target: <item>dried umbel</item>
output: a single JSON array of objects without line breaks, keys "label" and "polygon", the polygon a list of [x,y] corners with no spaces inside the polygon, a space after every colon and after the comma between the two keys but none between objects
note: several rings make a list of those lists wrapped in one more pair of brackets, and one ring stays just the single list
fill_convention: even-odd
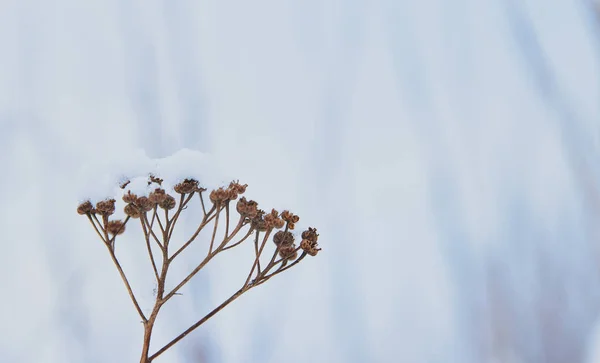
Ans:
[{"label": "dried umbel", "polygon": [[134,205],[142,212],[147,212],[153,209],[155,204],[149,198],[145,196],[140,196],[142,197],[139,197],[135,200]]},{"label": "dried umbel", "polygon": [[280,247],[293,245],[294,241],[294,237],[292,233],[288,231],[279,231],[274,234],[273,239],[273,243],[274,241],[275,245]]},{"label": "dried umbel", "polygon": [[93,210],[94,209],[92,204],[89,200],[80,204],[77,208],[77,213],[81,215],[84,215],[88,213],[91,213]]},{"label": "dried umbel", "polygon": [[107,223],[106,228],[107,232],[112,235],[119,235],[125,232],[125,224],[120,220],[112,220]]},{"label": "dried umbel", "polygon": [[267,214],[264,218],[267,228],[277,228],[277,229],[281,228],[285,225],[284,221],[280,218],[278,212],[274,209],[272,209],[271,213]]},{"label": "dried umbel", "polygon": [[296,259],[298,255],[297,251],[296,246],[292,244],[293,245],[285,245],[280,247],[279,252],[279,256],[284,259],[292,261]]},{"label": "dried umbel", "polygon": [[133,203],[137,200],[138,196],[130,191],[126,191],[128,192],[123,195],[122,200],[126,203]]},{"label": "dried umbel", "polygon": [[317,229],[309,227],[310,228],[302,233],[302,239],[300,247],[311,256],[315,256],[321,250],[318,246],[317,242],[318,238]]},{"label": "dried umbel", "polygon": [[105,216],[109,216],[113,214],[115,210],[115,204],[116,200],[114,199],[108,199],[103,201],[97,202],[96,207],[95,209],[98,214]]},{"label": "dried umbel", "polygon": [[185,179],[184,181],[175,185],[174,188],[175,192],[179,193],[180,194],[187,194],[198,191],[198,181],[193,179]]},{"label": "dried umbel", "polygon": [[148,197],[149,201],[155,204],[159,204],[163,202],[167,197],[165,190],[161,188],[157,188],[152,192],[150,193]]},{"label": "dried umbel", "polygon": [[141,215],[141,213],[139,209],[134,205],[130,203],[131,204],[127,204],[124,208],[124,211],[126,215],[132,218],[139,218]]},{"label": "dried umbel", "polygon": [[176,201],[174,197],[170,195],[167,194],[164,200],[160,203],[159,202],[159,207],[166,210],[170,210],[174,208],[176,204]]},{"label": "dried umbel", "polygon": [[[87,200],[77,207],[78,214],[85,215],[99,237],[105,244],[143,324],[144,334],[140,363],[149,363],[244,293],[266,282],[275,275],[282,273],[296,265],[308,255],[316,255],[320,249],[317,244],[318,234],[313,227],[303,232],[300,247],[296,246],[294,236],[291,231],[300,218],[286,210],[280,214],[274,208],[268,213],[258,208],[257,202],[241,197],[236,204],[237,217],[228,202],[236,199],[246,191],[247,185],[233,180],[227,188],[221,187],[211,191],[209,196],[213,206],[206,206],[205,189],[200,187],[195,179],[186,179],[176,184],[174,190],[180,195],[179,202],[161,187],[163,180],[151,175],[148,182],[157,186],[148,196],[139,196],[126,189],[128,184],[123,184],[124,193],[122,198],[125,203],[124,211],[127,217],[123,220],[108,220],[115,210],[115,199],[109,199],[99,202],[95,206]],[[155,322],[162,307],[167,303],[216,255],[242,244],[247,240],[254,244],[249,257],[251,266],[239,290],[217,307],[154,353],[150,352],[150,340]],[[131,228],[130,223],[137,224],[142,231],[156,287],[154,306],[150,310],[142,309],[116,256],[118,237]],[[172,262],[194,242],[200,241],[196,237],[205,229],[209,230],[206,256],[200,257],[196,267],[178,283],[165,282]],[[191,209],[194,202],[198,203],[196,208],[199,218],[197,228],[193,235],[181,243],[171,241],[175,227],[180,219],[180,214]],[[270,237],[275,246],[268,243]],[[199,198],[191,198],[197,193]],[[101,220],[95,214],[102,215]]]},{"label": "dried umbel", "polygon": [[238,201],[236,205],[236,209],[239,214],[247,218],[251,219],[257,216],[258,212],[258,203],[252,200],[248,201],[245,197],[241,197]]}]

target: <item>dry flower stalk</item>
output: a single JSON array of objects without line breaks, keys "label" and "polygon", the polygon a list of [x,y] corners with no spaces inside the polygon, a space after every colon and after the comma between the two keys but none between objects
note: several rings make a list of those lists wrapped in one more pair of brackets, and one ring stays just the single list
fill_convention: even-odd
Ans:
[{"label": "dry flower stalk", "polygon": [[[98,202],[95,207],[89,200],[78,205],[77,212],[81,215],[86,215],[97,234],[106,246],[110,256],[123,281],[134,306],[144,325],[143,345],[140,363],[149,363],[186,336],[244,293],[296,265],[308,255],[314,256],[320,251],[317,241],[319,236],[315,228],[309,228],[301,233],[301,242],[297,248],[292,231],[300,218],[286,210],[281,213],[273,209],[268,213],[258,208],[257,202],[242,197],[236,202],[237,222],[231,223],[232,211],[229,204],[245,192],[247,186],[233,180],[228,187],[222,187],[211,191],[207,199],[203,193],[208,190],[199,186],[197,180],[187,179],[175,185],[174,189],[180,196],[178,201],[162,188],[162,179],[149,175],[148,185],[154,184],[158,187],[147,196],[138,196],[129,191],[122,197],[126,205],[124,210],[127,217],[123,220],[108,220],[115,210],[115,199],[109,199]],[[254,253],[250,260],[250,270],[241,287],[225,301],[154,353],[150,355],[150,344],[153,328],[161,308],[174,296],[215,256],[248,240],[254,234]],[[115,249],[116,238],[125,232],[126,226],[133,219],[138,219],[143,232],[149,259],[157,285],[155,302],[150,315],[146,316],[141,309],[125,274],[116,256]],[[207,254],[189,274],[169,291],[166,290],[166,278],[171,263],[194,242],[200,233],[207,228],[211,236]],[[197,194],[203,217],[193,235],[176,250],[170,249],[172,234],[181,213],[189,207]],[[262,261],[266,245],[271,235],[274,243],[274,250],[268,262]],[[219,223],[225,223],[224,236],[217,236]],[[161,253],[154,253],[151,247],[155,242]],[[121,185],[124,190],[129,181]]]}]

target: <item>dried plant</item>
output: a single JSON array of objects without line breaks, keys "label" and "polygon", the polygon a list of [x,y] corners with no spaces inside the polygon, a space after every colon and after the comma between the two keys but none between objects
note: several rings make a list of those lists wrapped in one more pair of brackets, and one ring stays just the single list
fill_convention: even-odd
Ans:
[{"label": "dried plant", "polygon": [[[144,329],[141,363],[149,363],[186,336],[244,293],[296,265],[308,255],[315,256],[320,249],[317,244],[318,236],[316,229],[310,228],[301,233],[301,242],[297,247],[292,231],[300,218],[286,210],[281,213],[273,209],[269,214],[260,209],[255,201],[241,197],[236,203],[237,221],[234,225],[230,220],[233,213],[231,203],[244,193],[247,186],[235,181],[228,185],[211,191],[206,199],[206,189],[199,186],[196,180],[186,179],[174,186],[174,190],[179,196],[179,202],[162,188],[162,180],[150,175],[148,185],[155,184],[156,188],[147,196],[137,196],[129,190],[122,197],[126,204],[124,211],[127,216],[123,221],[109,218],[115,211],[115,199],[108,199],[98,202],[95,206],[88,200],[77,207],[78,213],[87,217],[97,234],[106,246],[112,260],[143,323]],[[226,300],[154,353],[150,354],[150,343],[154,325],[162,307],[174,296],[209,262],[217,255],[242,244],[247,240],[253,240],[254,252],[249,261],[250,270],[241,287]],[[124,232],[133,219],[138,219],[144,237],[149,259],[157,285],[154,304],[149,317],[144,314],[115,253],[116,238]],[[206,229],[211,234],[207,254],[190,273],[170,290],[166,291],[166,278],[172,262],[196,240],[200,233]],[[192,204],[193,196],[197,197],[203,216],[192,236],[175,249],[171,243],[173,231],[181,214]],[[271,256],[263,259],[270,236],[275,244]],[[220,223],[225,225],[223,236],[216,236]],[[154,253],[151,244],[156,244],[160,253]],[[126,182],[120,186],[124,189],[130,182]]]}]

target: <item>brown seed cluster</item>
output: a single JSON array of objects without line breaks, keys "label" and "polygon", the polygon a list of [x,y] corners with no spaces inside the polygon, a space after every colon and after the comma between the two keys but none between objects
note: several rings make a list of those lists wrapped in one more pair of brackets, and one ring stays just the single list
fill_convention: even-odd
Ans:
[{"label": "brown seed cluster", "polygon": [[269,228],[264,218],[265,211],[260,209],[257,212],[255,217],[251,219],[251,226],[254,230],[261,231],[265,231]]},{"label": "brown seed cluster", "polygon": [[193,192],[199,191],[198,183],[200,183],[196,180],[192,179],[185,179],[184,181],[177,184],[174,187],[175,192],[179,193],[180,194],[189,194]]},{"label": "brown seed cluster", "polygon": [[297,223],[300,219],[298,215],[294,215],[294,214],[286,210],[281,213],[281,218],[288,224],[288,228],[292,230],[295,228],[295,223]]},{"label": "brown seed cluster", "polygon": [[245,197],[241,197],[238,201],[236,205],[236,209],[241,216],[251,219],[255,217],[257,217],[256,216],[258,212],[258,203],[252,200],[247,201]]},{"label": "brown seed cluster", "polygon": [[296,259],[297,255],[296,246],[294,243],[294,237],[292,233],[288,231],[277,231],[273,237],[273,241],[278,248],[280,257],[281,257],[287,260],[292,260]]},{"label": "brown seed cluster", "polygon": [[155,204],[159,204],[163,202],[167,197],[167,195],[164,189],[160,188],[156,188],[155,190],[150,193],[148,197],[149,201]]},{"label": "brown seed cluster", "polygon": [[319,235],[316,229],[310,227],[302,233],[302,239],[300,247],[311,256],[314,256],[321,250],[318,246],[317,240]]},{"label": "brown seed cluster", "polygon": [[170,210],[174,208],[176,204],[176,201],[174,197],[168,194],[167,194],[164,200],[157,205],[160,207],[166,210]]},{"label": "brown seed cluster", "polygon": [[149,174],[148,185],[155,183],[159,185],[160,186],[162,186],[163,179],[160,178],[153,175],[154,174]]},{"label": "brown seed cluster", "polygon": [[108,199],[96,203],[96,207],[95,209],[96,213],[97,213],[103,216],[109,216],[113,214],[115,210],[115,204],[116,200],[114,199]]},{"label": "brown seed cluster", "polygon": [[94,212],[93,211],[93,207],[92,203],[88,200],[80,204],[77,208],[77,213],[81,215],[83,215]]},{"label": "brown seed cluster", "polygon": [[285,223],[279,216],[278,210],[272,209],[272,211],[264,217],[265,222],[266,222],[268,227],[280,229],[281,228],[285,225]]},{"label": "brown seed cluster", "polygon": [[209,196],[211,201],[216,204],[222,203],[237,199],[239,195],[244,193],[248,184],[241,185],[236,181],[232,181],[227,188],[221,187],[215,190],[211,191]]},{"label": "brown seed cluster", "polygon": [[106,228],[107,232],[113,236],[122,234],[125,230],[125,224],[120,220],[112,220],[107,223]]}]

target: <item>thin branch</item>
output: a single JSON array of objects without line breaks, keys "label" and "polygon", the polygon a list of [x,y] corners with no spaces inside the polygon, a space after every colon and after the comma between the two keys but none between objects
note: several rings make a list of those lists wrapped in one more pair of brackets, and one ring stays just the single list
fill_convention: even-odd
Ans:
[{"label": "thin branch", "polygon": [[199,196],[201,203],[203,212],[205,217],[207,216],[207,212],[206,211],[204,201],[202,196],[202,192],[199,192]]},{"label": "thin branch", "polygon": [[194,275],[200,271],[212,258],[215,254],[208,254],[204,259],[189,275],[185,278],[170,292],[163,298],[163,302],[165,302],[169,299],[182,287],[190,280],[192,279]]},{"label": "thin branch", "polygon": [[285,271],[299,263],[307,254],[307,252],[303,252],[301,256],[288,266],[281,268],[271,274],[264,277],[259,281],[250,285],[254,287],[262,284],[267,281],[274,276]]},{"label": "thin branch", "polygon": [[176,212],[170,225],[170,229],[168,234],[168,238],[170,241],[174,228],[174,227],[178,219],[180,214],[191,199],[193,196],[195,192],[191,192],[188,197],[184,201],[184,194],[181,194],[181,196],[178,210]]},{"label": "thin branch", "polygon": [[147,249],[152,266],[157,282],[158,283],[160,279],[152,251],[150,244],[150,235],[146,228],[144,219],[140,218],[140,220],[143,230],[146,243]]},{"label": "thin branch", "polygon": [[[165,249],[165,248],[162,244],[158,238],[155,234],[153,230],[150,227],[149,231],[150,233],[153,237],[155,241],[158,245],[160,247],[161,251]],[[146,213],[142,213],[141,218],[144,218],[146,223],[148,224],[147,216]],[[158,216],[157,219],[158,221]]]},{"label": "thin branch", "polygon": [[111,248],[107,243],[107,247],[110,255],[128,291],[130,297],[135,307],[143,322],[145,323],[147,320],[140,307],[123,270],[121,266]]},{"label": "thin branch", "polygon": [[[90,222],[93,226],[98,235],[106,245],[107,242],[103,236],[98,229],[90,214],[91,213],[87,213],[87,216]],[[97,221],[97,218],[96,219]]]},{"label": "thin branch", "polygon": [[172,346],[182,339],[209,319],[220,311],[229,304],[235,300],[245,292],[250,289],[244,286],[235,293],[221,304],[214,309],[209,313],[186,330],[168,343],[151,356],[150,355],[149,361],[151,361],[160,355]]},{"label": "thin branch", "polygon": [[216,217],[214,225],[213,232],[210,243],[209,250],[208,254],[210,255],[212,252],[214,241],[216,234],[216,233],[218,226],[218,222],[221,209],[222,208],[218,207],[216,215]]},{"label": "thin branch", "polygon": [[240,244],[250,236],[254,230],[253,228],[250,228],[246,234],[242,239],[235,243],[231,245],[225,247],[221,249],[221,252],[232,248]]},{"label": "thin branch", "polygon": [[[269,228],[266,232],[263,241],[256,257],[254,263],[248,276],[244,284],[245,285],[247,285],[250,280],[255,268],[256,268],[259,263],[260,258],[260,254],[261,255],[268,238],[273,228]],[[260,274],[260,270],[256,272],[258,273],[256,274]],[[257,234],[257,240],[258,238],[258,232]]]},{"label": "thin branch", "polygon": [[169,259],[171,261],[191,244],[196,238],[205,226],[212,221],[213,218],[215,218],[215,215],[210,216],[210,215],[215,208],[214,205],[213,207],[209,212],[203,219],[197,229],[187,242],[178,249]]}]

